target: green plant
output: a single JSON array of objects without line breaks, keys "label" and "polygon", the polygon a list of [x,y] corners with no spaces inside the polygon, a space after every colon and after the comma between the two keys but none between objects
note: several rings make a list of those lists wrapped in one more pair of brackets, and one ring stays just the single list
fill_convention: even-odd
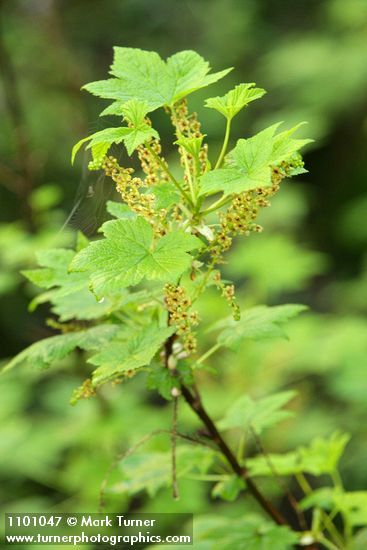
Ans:
[{"label": "green plant", "polygon": [[[45,368],[77,349],[87,351],[87,363],[96,367],[80,388],[75,390],[71,402],[96,395],[106,383],[118,384],[140,373],[145,373],[148,388],[159,392],[173,407],[172,445],[170,452],[130,453],[123,462],[122,480],[112,490],[134,495],[145,489],[152,497],[161,488],[172,482],[174,497],[178,496],[178,479],[187,477],[214,483],[212,496],[234,501],[243,490],[252,495],[269,520],[257,515],[218,523],[209,518],[199,521],[196,548],[269,548],[285,549],[297,544],[307,548],[352,548],[356,528],[367,523],[365,492],[344,492],[338,471],[338,463],[348,438],[336,433],[328,439],[314,439],[310,445],[282,455],[268,454],[261,445],[261,432],[286,418],[289,413],[282,408],[294,397],[294,392],[282,392],[254,401],[246,394],[233,404],[222,419],[215,423],[204,407],[197,383],[206,371],[212,371],[215,354],[226,348],[235,351],[243,340],[284,337],[285,322],[307,309],[301,305],[257,306],[241,312],[232,282],[222,278],[221,266],[236,237],[247,237],[262,230],[256,219],[260,210],[270,205],[269,198],[278,192],[282,179],[306,172],[299,150],[311,140],[293,137],[300,125],[280,132],[276,123],[248,139],[239,139],[232,150],[229,146],[233,117],[266,92],[252,84],[240,84],[223,96],[206,99],[205,106],[226,117],[224,141],[215,163],[211,157],[196,113],[189,113],[186,96],[219,80],[230,70],[212,74],[207,63],[194,51],[179,52],[164,62],[156,53],[129,48],[116,48],[110,79],[85,85],[87,92],[113,101],[101,114],[121,117],[124,125],[101,130],[79,141],[72,151],[72,162],[83,143],[92,153],[89,170],[101,170],[114,181],[122,202],[109,202],[106,209],[116,218],[102,225],[103,238],[90,242],[80,233],[75,249],[56,249],[40,252],[38,259],[41,268],[24,272],[28,280],[46,290],[33,300],[33,307],[48,301],[55,316],[48,323],[61,333],[37,342],[10,361],[8,369],[24,363]],[[168,164],[162,152],[160,137],[149,116],[162,107],[172,121],[179,162]],[[213,286],[228,303],[231,315],[204,328],[200,324],[200,299]],[[178,432],[177,406],[183,399],[203,424],[204,433],[186,435]],[[261,490],[258,479],[269,477],[280,484],[291,508],[284,514]],[[306,496],[299,503],[284,487],[281,477],[295,478]],[[123,142],[129,157],[136,154],[127,167],[110,154],[110,149]],[[307,476],[330,476],[333,486],[312,489]],[[202,350],[202,330],[216,335],[212,345]],[[253,438],[259,451],[256,456],[248,457],[248,434]],[[312,522],[309,526],[303,511],[312,508]],[[227,442],[227,431],[237,450]],[[177,444],[183,438],[191,443]]]}]

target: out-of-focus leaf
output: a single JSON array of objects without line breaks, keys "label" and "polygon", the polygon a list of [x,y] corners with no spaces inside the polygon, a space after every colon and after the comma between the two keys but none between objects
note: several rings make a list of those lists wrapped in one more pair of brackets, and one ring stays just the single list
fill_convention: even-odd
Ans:
[{"label": "out-of-focus leaf", "polygon": [[[148,452],[143,454],[135,454],[128,457],[121,462],[122,481],[113,486],[110,490],[116,493],[126,493],[133,495],[145,490],[152,498],[160,488],[169,487],[172,481],[172,458],[170,452]],[[205,474],[209,469],[217,456],[216,452],[208,448],[200,447],[195,447],[182,445],[177,448],[177,478],[189,477],[190,475]]]},{"label": "out-of-focus leaf", "polygon": [[211,493],[212,497],[216,498],[220,498],[227,501],[235,501],[239,494],[245,487],[245,481],[241,478],[237,476],[233,475],[224,480],[217,483],[213,488]]},{"label": "out-of-focus leaf", "polygon": [[[71,261],[75,255],[74,251],[66,249],[52,249],[38,253],[37,258],[41,268],[24,271],[23,274],[32,282],[40,287],[48,289],[47,292],[37,295],[30,304],[30,309],[34,310],[40,303],[52,302],[52,312],[59,316],[62,322],[72,319],[83,320],[97,319],[113,311],[129,301],[129,294],[123,289],[111,296],[106,297],[101,303],[88,288],[89,278],[87,273],[76,272],[70,273],[68,269]],[[89,242],[85,239],[81,249],[85,249]],[[79,248],[81,243],[79,237]]]},{"label": "out-of-focus leaf", "polygon": [[283,291],[294,291],[303,289],[311,277],[324,272],[327,265],[327,259],[323,254],[303,248],[288,235],[263,233],[261,236],[255,235],[244,243],[239,243],[228,256],[228,264],[225,268],[225,272],[231,277],[251,277],[251,283],[263,293],[275,293]]},{"label": "out-of-focus leaf", "polygon": [[72,332],[54,336],[39,341],[33,344],[18,354],[6,365],[4,371],[24,364],[32,367],[45,368],[49,366],[53,363],[64,358],[76,348],[80,348],[86,350],[91,350],[98,349],[109,342],[118,331],[120,327],[111,324],[107,325],[101,325],[76,332]]},{"label": "out-of-focus leaf", "polygon": [[174,327],[159,327],[153,323],[139,331],[136,329],[132,332],[129,330],[121,332],[121,337],[113,339],[106,348],[91,357],[88,361],[94,365],[99,367],[93,373],[92,380],[94,385],[97,386],[119,375],[122,375],[128,371],[133,371],[144,366],[148,365],[163,343],[174,331]]},{"label": "out-of-focus leaf", "polygon": [[285,305],[271,307],[265,306],[257,306],[246,311],[242,315],[240,320],[236,321],[231,317],[221,320],[211,327],[211,331],[222,329],[218,337],[218,342],[227,347],[236,347],[245,339],[252,339],[257,340],[266,338],[283,337],[287,337],[283,327],[285,323],[303,311],[308,310],[306,306],[298,304],[287,304]]},{"label": "out-of-focus leaf", "polygon": [[315,491],[303,499],[300,506],[304,509],[308,509],[312,507],[317,506],[327,510],[336,510],[346,517],[350,525],[354,527],[359,526],[365,526],[367,523],[367,491],[362,491],[344,492],[337,488],[322,488]]},{"label": "out-of-focus leaf", "polygon": [[286,404],[297,394],[293,391],[288,391],[275,394],[256,401],[252,400],[247,394],[238,399],[229,409],[223,419],[219,421],[218,425],[221,430],[237,428],[246,429],[252,428],[258,435],[266,428],[281,421],[282,420],[289,417],[293,413],[283,410],[279,410]]},{"label": "out-of-focus leaf", "polygon": [[[194,519],[194,539],[193,550],[269,550],[291,550],[298,541],[298,535],[285,526],[278,526],[256,515],[248,515],[236,518],[228,518],[212,515],[214,516],[205,516]],[[172,545],[173,550],[177,550],[181,547],[177,545]],[[156,546],[157,550],[163,550],[165,546]]]},{"label": "out-of-focus leaf", "polygon": [[[329,439],[315,438],[308,447],[300,447],[295,451],[281,455],[270,454],[266,457],[260,456],[248,459],[247,464],[253,476],[273,476],[275,471],[278,475],[285,476],[292,475],[298,473],[308,473],[317,476],[325,474],[332,474],[335,470],[349,440],[349,435],[335,433]],[[272,466],[270,468],[269,460]]]}]

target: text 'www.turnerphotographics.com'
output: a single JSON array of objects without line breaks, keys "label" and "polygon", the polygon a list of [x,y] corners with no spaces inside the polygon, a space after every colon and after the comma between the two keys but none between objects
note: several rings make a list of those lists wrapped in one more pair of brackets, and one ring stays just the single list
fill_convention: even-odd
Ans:
[{"label": "text 'www.turnerphotographics.com'", "polygon": [[134,547],[141,548],[147,545],[164,544],[193,545],[193,539],[192,514],[83,514],[79,513],[71,514],[16,514],[6,513],[5,518],[5,527],[4,542],[8,545],[43,545],[71,545],[75,546],[87,544],[124,548]]}]

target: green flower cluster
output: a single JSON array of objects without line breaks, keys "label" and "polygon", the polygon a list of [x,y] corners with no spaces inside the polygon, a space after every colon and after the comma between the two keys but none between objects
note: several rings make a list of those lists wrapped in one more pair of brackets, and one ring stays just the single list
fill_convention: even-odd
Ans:
[{"label": "green flower cluster", "polygon": [[165,287],[165,303],[169,316],[169,324],[177,327],[177,335],[182,337],[184,349],[189,354],[196,352],[197,344],[196,338],[191,328],[198,324],[199,320],[198,315],[196,311],[190,311],[192,303],[185,290],[182,286],[176,286],[168,283]]}]

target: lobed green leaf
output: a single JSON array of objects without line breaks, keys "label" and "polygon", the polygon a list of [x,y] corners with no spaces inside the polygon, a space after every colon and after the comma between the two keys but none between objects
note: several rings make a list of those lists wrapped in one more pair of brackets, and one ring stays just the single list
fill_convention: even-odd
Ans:
[{"label": "lobed green leaf", "polygon": [[91,285],[97,296],[101,297],[106,293],[125,287],[137,285],[143,278],[168,282],[173,282],[185,271],[189,268],[191,261],[190,251],[200,248],[202,244],[200,240],[193,236],[180,230],[174,231],[160,238],[154,238],[152,227],[144,218],[133,220],[120,219],[107,222],[102,227],[105,239],[93,242],[86,248],[79,252],[73,260],[70,267],[71,271],[85,271],[89,273]]},{"label": "lobed green leaf", "polygon": [[5,366],[4,371],[24,364],[28,366],[39,368],[47,368],[53,363],[64,358],[77,348],[85,350],[91,350],[98,349],[108,343],[119,330],[118,325],[107,324],[101,325],[76,332],[71,332],[50,337],[39,341],[33,344],[18,354]]},{"label": "lobed green leaf", "polygon": [[[171,106],[180,99],[193,92],[215,82],[226,75],[232,69],[227,69],[217,73],[209,74],[210,66],[200,55],[193,51],[189,50],[179,52],[168,58],[166,62],[155,52],[142,50],[137,48],[115,47],[114,52],[114,58],[110,73],[116,78],[94,82],[82,87],[93,94],[106,99],[113,99],[121,104],[131,100],[136,100],[140,102],[145,102],[150,111],[162,106]],[[111,108],[107,108],[102,114],[121,114],[120,105],[115,103]]]},{"label": "lobed green leaf", "polygon": [[271,167],[288,160],[301,148],[312,140],[305,139],[301,140],[292,138],[292,135],[302,124],[276,135],[275,134],[280,122],[269,127],[249,139],[239,139],[234,149],[226,157],[226,166],[206,173],[202,176],[200,194],[207,195],[223,192],[223,196],[240,193],[262,187],[268,187],[272,185],[271,176]]},{"label": "lobed green leaf", "polygon": [[264,429],[275,424],[292,415],[289,411],[281,410],[283,406],[289,402],[297,393],[293,391],[282,392],[254,401],[247,395],[240,397],[229,409],[223,419],[219,421],[218,425],[221,430],[226,430],[236,428],[240,428],[246,430],[250,428],[254,430],[257,434],[261,434]]},{"label": "lobed green leaf", "polygon": [[129,371],[133,371],[145,366],[149,365],[154,356],[159,350],[164,342],[174,331],[174,327],[161,327],[153,323],[148,326],[140,330],[134,329],[134,333],[129,330],[121,332],[117,337],[110,342],[108,346],[97,354],[88,359],[88,362],[99,367],[93,372],[92,379],[93,385],[97,386]]}]

